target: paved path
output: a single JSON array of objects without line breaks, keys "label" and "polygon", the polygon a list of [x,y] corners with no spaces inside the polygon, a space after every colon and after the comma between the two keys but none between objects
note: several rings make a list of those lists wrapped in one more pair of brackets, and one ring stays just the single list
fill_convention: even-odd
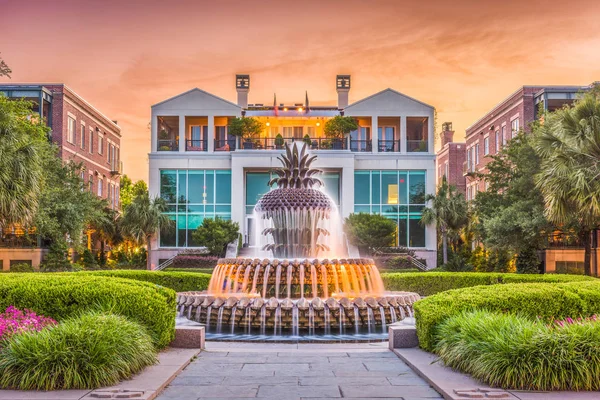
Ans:
[{"label": "paved path", "polygon": [[276,400],[307,400],[327,398],[377,399],[401,399],[408,400],[441,399],[440,395],[418,376],[387,347],[387,343],[357,344],[305,344],[225,343],[207,342],[207,349],[180,374],[158,398],[159,400],[236,399],[259,398]]}]

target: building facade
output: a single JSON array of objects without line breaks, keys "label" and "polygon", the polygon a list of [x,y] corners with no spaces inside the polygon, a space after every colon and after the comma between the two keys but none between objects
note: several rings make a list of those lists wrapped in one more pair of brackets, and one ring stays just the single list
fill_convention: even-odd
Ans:
[{"label": "building facade", "polygon": [[454,142],[454,132],[451,122],[442,123],[442,132],[440,136],[442,140],[441,147],[436,156],[437,174],[437,186],[441,183],[443,177],[445,177],[448,183],[456,187],[459,193],[466,195],[466,178],[463,174],[462,168],[466,158],[466,146],[465,142]]},{"label": "building facade", "polygon": [[[491,160],[490,156],[498,153],[506,143],[521,131],[526,134],[531,132],[531,123],[538,119],[540,110],[552,111],[573,103],[581,93],[590,89],[594,84],[586,86],[523,86],[500,103],[469,127],[466,131],[466,158],[463,165],[463,174],[466,179],[466,200],[473,200],[478,192],[487,190],[486,182],[473,176],[474,172],[483,173],[487,172],[486,166]],[[544,251],[542,256],[545,272],[566,272],[573,273],[583,270],[584,251],[576,240],[561,233],[557,232],[549,238],[549,247]],[[592,271],[597,276],[599,271]]]},{"label": "building facade", "polygon": [[[89,190],[108,201],[109,205],[115,209],[119,209],[119,192],[122,167],[120,156],[121,129],[116,122],[107,117],[67,86],[63,84],[0,84],[0,94],[9,98],[30,100],[33,104],[33,111],[43,118],[50,130],[50,140],[58,146],[59,151],[58,155],[66,162],[74,162],[83,166],[81,176]],[[8,270],[11,264],[19,262],[29,262],[36,268],[43,258],[44,250],[19,244],[20,231],[13,227],[0,235],[0,269]]]},{"label": "building facade", "polygon": [[[198,89],[191,90],[152,106],[149,187],[151,194],[163,197],[169,204],[168,216],[175,222],[176,229],[160,232],[150,256],[153,268],[185,249],[198,246],[191,234],[205,219],[217,216],[239,222],[245,246],[256,246],[253,209],[259,198],[269,190],[270,171],[280,165],[278,158],[286,142],[306,143],[318,157],[314,166],[324,171],[321,177],[325,183],[325,190],[337,205],[342,218],[354,212],[381,213],[398,223],[396,245],[412,248],[432,266],[436,259],[436,227],[420,225],[425,195],[435,192],[435,155],[433,151],[433,107],[390,89],[349,104],[350,75],[338,75],[336,81],[338,105],[311,107],[307,95],[303,103],[266,105],[248,103],[250,80],[249,75],[237,75],[236,80],[237,104]],[[242,141],[228,134],[228,120],[239,116],[255,117],[266,127],[259,137]],[[323,130],[325,122],[338,115],[356,117],[360,128],[342,140],[332,140],[325,137]]]}]

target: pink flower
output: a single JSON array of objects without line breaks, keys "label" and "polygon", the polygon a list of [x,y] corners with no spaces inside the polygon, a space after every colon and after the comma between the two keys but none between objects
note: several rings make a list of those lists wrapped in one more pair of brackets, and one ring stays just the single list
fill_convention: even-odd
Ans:
[{"label": "pink flower", "polygon": [[47,326],[57,325],[56,321],[50,318],[38,315],[34,311],[26,310],[22,311],[13,306],[9,306],[2,315],[0,313],[0,343],[15,334],[31,331],[38,331]]}]

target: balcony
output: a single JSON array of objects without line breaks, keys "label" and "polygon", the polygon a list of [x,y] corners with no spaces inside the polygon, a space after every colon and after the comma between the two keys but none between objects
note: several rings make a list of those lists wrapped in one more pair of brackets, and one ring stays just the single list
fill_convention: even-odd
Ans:
[{"label": "balcony", "polygon": [[178,142],[177,140],[173,139],[164,139],[162,140],[158,140],[157,146],[157,150],[160,151],[179,151]]},{"label": "balcony", "polygon": [[237,150],[236,149],[236,140],[234,139],[215,139],[214,144],[214,150],[215,152],[222,151],[227,151],[225,152]]},{"label": "balcony", "polygon": [[350,150],[353,152],[372,152],[372,141],[370,140],[355,140],[351,139],[350,142]]},{"label": "balcony", "polygon": [[123,170],[123,165],[122,161],[114,161],[110,163],[110,171],[111,175],[116,176],[121,175]]},{"label": "balcony", "polygon": [[378,145],[378,152],[383,152],[381,153],[390,152],[399,152],[400,150],[400,141],[398,140],[379,140]]},{"label": "balcony", "polygon": [[279,150],[284,149],[286,144],[296,142],[300,144],[306,143],[311,150],[348,150],[347,140],[343,139],[319,138],[314,137],[308,138],[280,138],[267,138],[245,139],[242,143],[242,150]]},{"label": "balcony", "polygon": [[186,140],[186,151],[206,151],[208,150],[207,145],[207,140],[195,139],[191,139],[193,140]]},{"label": "balcony", "polygon": [[407,140],[407,152],[428,152],[428,142],[424,140]]},{"label": "balcony", "polygon": [[475,165],[473,164],[469,165],[468,161],[465,161],[463,164],[463,176],[465,176],[471,173],[474,173],[475,171]]}]

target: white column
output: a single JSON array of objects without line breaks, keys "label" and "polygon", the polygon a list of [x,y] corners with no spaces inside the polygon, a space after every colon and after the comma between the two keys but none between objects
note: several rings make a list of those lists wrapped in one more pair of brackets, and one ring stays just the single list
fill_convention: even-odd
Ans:
[{"label": "white column", "polygon": [[244,223],[245,209],[245,201],[244,203],[245,196],[244,189],[245,191],[244,176],[244,169],[239,160],[232,160],[231,177],[232,182],[231,193],[231,220],[239,223],[242,233],[244,233],[245,227]]},{"label": "white column", "polygon": [[[157,152],[157,140],[158,136],[157,131],[157,116],[152,113],[151,124],[151,152]],[[90,145],[92,144],[88,144],[88,146]]]},{"label": "white column", "polygon": [[428,119],[428,153],[433,153],[435,152],[434,147],[435,147],[434,142],[434,137],[436,133],[434,131],[434,114],[432,114]]},{"label": "white column", "polygon": [[208,118],[208,135],[207,140],[208,144],[207,148],[210,153],[214,152],[215,134],[215,132],[214,115],[209,115]]},{"label": "white column", "polygon": [[344,166],[342,169],[341,186],[341,213],[342,219],[347,217],[354,212],[354,166],[348,167]]},{"label": "white column", "polygon": [[406,153],[407,151],[407,132],[406,117],[407,116],[403,115],[400,118],[400,152],[402,153]]},{"label": "white column", "polygon": [[179,116],[179,152],[185,152],[186,150],[186,132],[187,134],[185,127],[186,127],[185,120],[185,115],[181,114]]},{"label": "white column", "polygon": [[372,121],[371,126],[372,148],[372,153],[377,153],[378,151],[378,116],[373,116],[371,117]]}]

